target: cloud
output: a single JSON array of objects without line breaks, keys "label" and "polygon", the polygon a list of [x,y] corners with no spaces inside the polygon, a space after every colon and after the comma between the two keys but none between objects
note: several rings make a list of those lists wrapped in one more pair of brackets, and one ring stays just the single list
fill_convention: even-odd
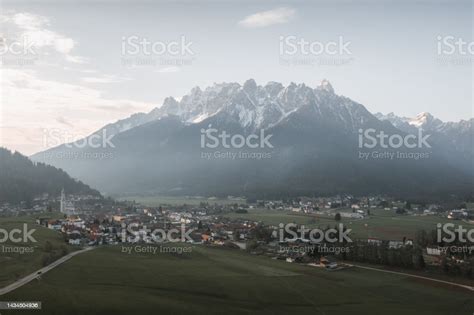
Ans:
[{"label": "cloud", "polygon": [[105,84],[110,83],[118,83],[131,80],[130,78],[120,77],[112,75],[104,75],[100,77],[85,77],[81,79],[83,82],[90,83],[101,83]]},{"label": "cloud", "polygon": [[112,105],[114,106],[108,105],[95,105],[94,108],[100,110],[108,112],[112,111],[114,112],[125,113],[123,112],[130,113],[135,113],[140,111],[144,108],[141,108],[129,102],[125,102],[117,101],[118,102]]},{"label": "cloud", "polygon": [[72,51],[77,45],[76,41],[70,38],[50,29],[50,21],[46,17],[26,12],[17,13],[10,11],[0,16],[0,29],[7,30],[6,34],[2,34],[2,38],[7,42],[15,42],[33,51],[33,54],[51,55],[53,52],[57,55],[62,56],[66,61],[74,63],[85,63],[86,59],[82,57],[72,55]]},{"label": "cloud", "polygon": [[178,72],[182,69],[180,67],[174,66],[169,66],[171,67],[167,67],[157,70],[158,73],[173,73]]},{"label": "cloud", "polygon": [[295,17],[296,10],[291,8],[285,7],[281,7],[272,10],[260,12],[250,15],[246,17],[242,20],[237,23],[243,27],[252,28],[265,27],[277,24],[283,24],[288,22]]},{"label": "cloud", "polygon": [[66,71],[74,71],[82,73],[91,74],[97,74],[98,72],[97,70],[91,69],[84,69],[73,67],[65,66],[61,68]]},{"label": "cloud", "polygon": [[[28,30],[36,30],[40,28],[44,25],[49,23],[48,19],[42,16],[32,14],[28,13],[17,13],[12,16],[11,19],[16,25],[23,29]],[[8,19],[8,16],[4,18]]]},{"label": "cloud", "polygon": [[91,69],[83,69],[78,71],[81,71],[79,72],[86,73],[97,73],[97,70]]},{"label": "cloud", "polygon": [[57,129],[65,133],[80,136],[86,136],[107,124],[139,111],[144,112],[151,110],[152,104],[125,99],[112,99],[104,97],[101,90],[81,85],[43,79],[39,75],[36,70],[14,69],[2,68],[0,77],[2,89],[2,106],[0,114],[0,146],[5,146],[12,149],[18,149],[26,155],[46,149],[43,142],[44,129]]},{"label": "cloud", "polygon": [[74,127],[75,126],[64,117],[62,116],[59,117],[57,117],[56,120],[57,122],[65,125],[70,127]]},{"label": "cloud", "polygon": [[65,38],[59,37],[60,38],[56,38],[54,42],[54,46],[56,50],[57,51],[66,55],[69,54],[74,47],[75,45],[75,41],[69,38]]},{"label": "cloud", "polygon": [[81,64],[85,64],[89,61],[87,59],[83,57],[70,55],[66,55],[65,58],[68,61],[72,63]]}]

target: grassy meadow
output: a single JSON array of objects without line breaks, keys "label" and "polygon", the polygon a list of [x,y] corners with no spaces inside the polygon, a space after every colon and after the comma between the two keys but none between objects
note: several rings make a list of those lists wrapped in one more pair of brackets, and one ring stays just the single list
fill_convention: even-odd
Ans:
[{"label": "grassy meadow", "polygon": [[[74,314],[155,314],[159,313],[178,314],[324,314],[430,314],[444,314],[471,315],[474,310],[474,300],[471,292],[422,280],[354,268],[332,272],[311,266],[294,264],[248,254],[242,251],[198,246],[194,246],[191,253],[176,254],[166,253],[121,253],[121,246],[100,248],[77,256],[35,281],[2,297],[2,300],[21,301],[42,301],[43,309],[36,314]],[[19,314],[18,310],[1,314]]]},{"label": "grassy meadow", "polygon": [[[455,221],[439,216],[423,216],[397,215],[394,210],[371,209],[371,215],[363,219],[355,219],[343,218],[340,222],[352,230],[351,235],[355,238],[365,238],[369,237],[390,240],[400,240],[404,237],[410,238],[414,238],[417,230],[423,229],[428,231],[436,228],[438,223],[451,223],[464,225],[474,228],[474,225],[459,221]],[[281,223],[291,223],[302,224],[310,228],[324,228],[328,225],[332,227],[337,223],[333,216],[339,211],[351,212],[351,210],[331,210],[331,216],[320,214],[307,214],[295,212],[263,209],[251,209],[246,213],[236,213],[234,212],[223,215],[226,217],[233,218],[239,218],[260,221],[266,224],[278,226]]]},{"label": "grassy meadow", "polygon": [[[19,217],[0,218],[0,228],[9,231],[13,229],[23,229],[23,224],[27,224],[28,229],[33,229],[37,230],[31,236],[38,242],[18,243],[14,243],[9,240],[0,244],[0,287],[3,287],[10,283],[43,267],[42,262],[43,255],[45,254],[45,244],[49,241],[53,247],[53,250],[58,250],[61,246],[66,245],[60,232],[54,231],[40,226],[35,223],[36,216],[25,216]],[[21,253],[15,252],[11,252],[7,248],[13,247],[28,248],[28,252]],[[44,217],[53,218],[58,217],[58,214],[52,214],[48,213],[40,216]],[[65,246],[69,250],[73,250],[73,247]]]}]

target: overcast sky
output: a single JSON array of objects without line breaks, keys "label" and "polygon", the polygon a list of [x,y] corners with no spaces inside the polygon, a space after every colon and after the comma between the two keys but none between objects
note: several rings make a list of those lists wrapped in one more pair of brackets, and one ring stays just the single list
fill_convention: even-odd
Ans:
[{"label": "overcast sky", "polygon": [[[446,122],[472,118],[472,75],[474,54],[466,48],[467,53],[457,49],[449,55],[450,46],[444,43],[459,40],[472,43],[472,1],[436,1],[400,2],[362,1],[294,2],[256,1],[252,2],[210,1],[179,3],[167,1],[158,3],[106,1],[76,4],[72,2],[4,1],[0,13],[0,34],[3,40],[1,75],[0,145],[28,154],[44,150],[44,130],[61,130],[65,141],[85,136],[105,125],[140,111],[148,111],[157,106],[168,96],[179,98],[195,86],[205,87],[216,82],[243,82],[252,77],[259,85],[275,80],[286,85],[293,82],[316,86],[325,78],[331,82],[336,92],[363,104],[372,112],[395,113],[401,116],[413,117],[421,112],[429,112]],[[136,45],[142,39],[155,44],[155,50]],[[297,41],[308,43],[303,47],[295,45]]]}]

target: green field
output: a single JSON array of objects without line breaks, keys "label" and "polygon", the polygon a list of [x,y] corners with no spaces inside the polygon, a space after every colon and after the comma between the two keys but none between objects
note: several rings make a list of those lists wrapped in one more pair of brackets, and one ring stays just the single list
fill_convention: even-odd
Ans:
[{"label": "green field", "polygon": [[212,204],[210,205],[217,204],[223,205],[234,204],[244,204],[247,202],[244,200],[234,200],[217,198],[217,199],[212,198],[207,198],[185,197],[179,196],[175,197],[171,196],[129,196],[125,197],[119,197],[115,199],[122,201],[134,201],[141,204],[145,206],[156,207],[162,205],[172,205],[177,206],[186,204],[187,205],[198,205],[202,202]]},{"label": "green field", "polygon": [[[42,301],[44,309],[33,313],[56,314],[156,314],[162,313],[179,314],[322,314],[442,314],[472,315],[474,309],[473,294],[465,290],[400,276],[353,268],[332,272],[319,268],[283,262],[264,257],[252,256],[242,251],[194,246],[192,253],[180,254],[158,253],[154,254],[120,253],[120,247],[102,247],[78,256],[46,274],[42,278],[2,297],[3,301]],[[20,314],[12,311],[1,314]]]},{"label": "green field", "polygon": [[[0,218],[0,228],[8,231],[19,228],[22,229],[24,223],[26,223],[29,229],[37,229],[32,236],[38,241],[35,243],[15,243],[8,241],[4,243],[0,243],[0,287],[3,287],[21,277],[31,273],[43,267],[42,260],[44,253],[44,244],[48,241],[52,244],[54,249],[58,249],[62,245],[66,245],[61,233],[36,225],[34,216],[25,217]],[[3,247],[10,247],[32,248],[34,252],[28,253],[18,253],[4,252]],[[57,217],[57,214],[44,214],[43,217]],[[68,251],[73,249],[67,245]]]},{"label": "green field", "polygon": [[[398,215],[392,210],[371,209],[371,215],[363,219],[351,219],[343,218],[340,222],[352,230],[351,235],[355,238],[365,238],[370,237],[389,240],[400,240],[404,237],[411,238],[415,236],[416,231],[421,229],[428,230],[436,229],[437,223],[453,223],[474,228],[474,225],[459,221],[447,220],[449,219],[437,216],[420,216]],[[230,218],[240,218],[262,222],[266,224],[278,226],[279,223],[292,223],[301,224],[311,228],[324,228],[328,225],[332,227],[337,223],[333,217],[319,215],[299,213],[287,211],[282,211],[263,209],[250,209],[248,213],[243,214],[239,213],[228,213],[223,216]],[[332,210],[334,214],[338,211]],[[346,212],[351,210],[341,210]]]}]

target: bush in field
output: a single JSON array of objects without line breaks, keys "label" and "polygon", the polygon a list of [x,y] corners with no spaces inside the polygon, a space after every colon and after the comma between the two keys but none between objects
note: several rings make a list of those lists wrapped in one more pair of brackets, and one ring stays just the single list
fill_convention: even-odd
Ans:
[{"label": "bush in field", "polygon": [[247,251],[251,252],[252,251],[258,248],[258,242],[255,240],[250,240],[246,243],[246,247]]},{"label": "bush in field", "polygon": [[53,249],[53,246],[51,242],[50,241],[46,241],[44,245],[44,248],[43,248],[46,253],[51,253]]},{"label": "bush in field", "polygon": [[60,258],[68,254],[69,250],[66,245],[61,245],[57,248],[55,248],[51,242],[47,241],[46,241],[43,247],[43,249],[45,253],[42,257],[41,262],[42,266],[46,266],[50,264]]}]

